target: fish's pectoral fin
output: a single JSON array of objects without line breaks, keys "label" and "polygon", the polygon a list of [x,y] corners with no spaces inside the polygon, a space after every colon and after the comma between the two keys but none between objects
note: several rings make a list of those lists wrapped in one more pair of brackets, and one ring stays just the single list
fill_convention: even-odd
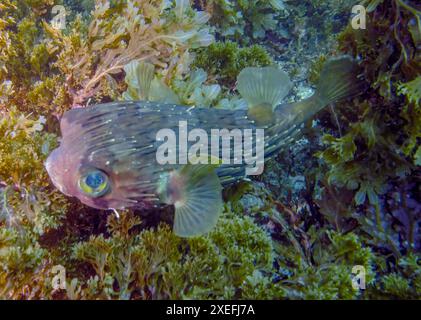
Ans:
[{"label": "fish's pectoral fin", "polygon": [[176,235],[183,237],[191,237],[201,235],[207,233],[215,226],[223,208],[222,191],[222,187],[218,177],[215,171],[215,166],[198,164],[197,165],[187,164],[180,169],[169,173],[159,191],[160,192],[161,200],[168,204],[173,204],[175,208],[175,213],[173,230]]}]

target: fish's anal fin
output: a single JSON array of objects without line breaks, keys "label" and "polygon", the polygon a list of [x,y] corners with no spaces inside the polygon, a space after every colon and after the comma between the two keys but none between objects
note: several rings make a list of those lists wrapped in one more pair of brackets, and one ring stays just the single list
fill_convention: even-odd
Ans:
[{"label": "fish's anal fin", "polygon": [[161,200],[166,203],[174,205],[175,209],[175,213],[173,230],[175,234],[181,237],[191,237],[201,235],[207,233],[215,226],[223,208],[222,191],[222,187],[218,177],[215,171],[215,166],[198,164],[197,165],[187,164],[180,169],[170,172],[167,177],[163,180],[159,189]]}]

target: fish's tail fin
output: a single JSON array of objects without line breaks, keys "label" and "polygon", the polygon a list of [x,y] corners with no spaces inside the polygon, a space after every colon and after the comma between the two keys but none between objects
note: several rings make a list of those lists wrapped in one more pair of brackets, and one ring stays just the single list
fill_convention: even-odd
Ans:
[{"label": "fish's tail fin", "polygon": [[270,147],[266,149],[265,158],[277,154],[282,147],[294,141],[300,132],[300,124],[313,117],[318,112],[330,104],[339,100],[356,96],[364,92],[366,84],[364,80],[360,78],[360,69],[355,60],[348,56],[343,56],[327,61],[322,70],[315,94],[306,99],[292,103],[282,104],[275,109],[275,117],[277,125],[270,128],[268,134],[270,137],[267,142]]},{"label": "fish's tail fin", "polygon": [[267,67],[248,67],[243,69],[238,76],[237,81],[237,88],[242,98],[246,100],[248,104],[248,115],[259,124],[267,124],[273,121],[273,111],[283,98],[287,95],[291,88],[292,84],[288,76],[285,72],[274,66],[269,66]]},{"label": "fish's tail fin", "polygon": [[355,60],[348,56],[342,56],[340,57],[331,59],[327,62],[325,64],[321,72],[319,80],[317,84],[316,96],[320,101],[320,109],[327,105],[345,98],[356,96],[362,93],[365,85],[365,82],[359,77],[361,71]]},{"label": "fish's tail fin", "polygon": [[275,111],[277,121],[284,119],[289,119],[287,122],[289,126],[297,125],[311,118],[321,110],[330,104],[346,98],[350,98],[363,93],[367,83],[360,77],[361,71],[356,61],[348,56],[340,56],[342,57],[333,58],[326,62],[321,72],[319,80],[317,84],[316,91],[312,96],[306,99],[289,104],[279,106]]}]

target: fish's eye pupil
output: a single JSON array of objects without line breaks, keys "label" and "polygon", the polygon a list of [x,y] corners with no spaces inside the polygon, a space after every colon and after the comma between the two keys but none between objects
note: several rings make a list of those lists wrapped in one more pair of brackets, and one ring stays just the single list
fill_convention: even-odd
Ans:
[{"label": "fish's eye pupil", "polygon": [[99,172],[95,172],[88,174],[86,177],[85,184],[94,189],[95,189],[102,185],[105,181],[104,175]]},{"label": "fish's eye pupil", "polygon": [[95,197],[100,197],[108,193],[111,187],[108,175],[100,170],[95,170],[95,169],[87,172],[81,175],[78,181],[78,186],[79,190],[83,192],[86,196],[97,198]]}]

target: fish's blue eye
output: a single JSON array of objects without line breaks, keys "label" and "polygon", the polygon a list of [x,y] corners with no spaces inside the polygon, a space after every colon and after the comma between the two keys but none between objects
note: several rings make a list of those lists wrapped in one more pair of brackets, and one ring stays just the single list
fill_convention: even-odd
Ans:
[{"label": "fish's blue eye", "polygon": [[91,170],[80,177],[79,182],[79,187],[82,192],[91,197],[99,197],[105,195],[109,190],[109,180],[107,175],[103,172],[99,170]]},{"label": "fish's blue eye", "polygon": [[94,172],[89,174],[88,174],[85,179],[86,185],[94,189],[98,188],[104,181],[104,175],[99,172]]}]

